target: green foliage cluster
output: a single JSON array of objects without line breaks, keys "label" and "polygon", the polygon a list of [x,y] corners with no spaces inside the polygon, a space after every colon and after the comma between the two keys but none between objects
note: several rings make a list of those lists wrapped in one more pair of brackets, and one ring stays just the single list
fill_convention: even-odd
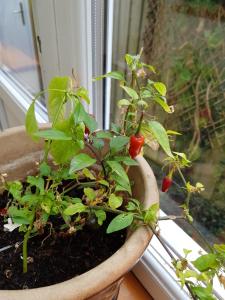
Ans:
[{"label": "green foliage cluster", "polygon": [[[181,169],[189,166],[190,162],[184,153],[171,151],[169,137],[178,132],[168,131],[154,118],[149,118],[147,108],[155,103],[168,113],[173,113],[171,108],[167,103],[166,96],[167,88],[162,82],[156,82],[145,78],[156,71],[153,67],[142,62],[141,53],[134,56],[127,54],[125,58],[130,73],[126,77],[123,73],[114,71],[95,79],[96,80],[107,77],[117,80],[126,95],[126,99],[120,99],[117,104],[125,110],[124,117],[119,125],[112,124],[110,131],[98,131],[95,119],[84,110],[83,102],[90,103],[88,92],[84,87],[74,89],[72,79],[65,77],[56,77],[51,80],[48,90],[39,93],[32,103],[27,113],[26,120],[26,130],[34,141],[44,140],[44,156],[39,165],[39,171],[36,176],[28,176],[24,184],[18,181],[4,183],[12,199],[8,204],[8,215],[12,218],[13,222],[20,225],[19,230],[24,234],[23,247],[23,271],[27,272],[27,250],[29,238],[37,234],[41,235],[49,230],[49,235],[57,238],[59,233],[66,235],[74,234],[85,226],[93,218],[97,226],[101,226],[106,219],[108,212],[115,214],[107,229],[108,234],[128,227],[147,226],[158,236],[156,229],[158,220],[158,202],[146,209],[132,194],[132,183],[129,179],[128,174],[129,166],[137,166],[137,161],[131,158],[129,154],[131,136],[144,136],[147,145],[151,146],[152,142],[160,144],[166,155],[165,166],[169,171],[170,176],[177,171],[180,175],[184,183],[184,189],[187,194],[187,199],[184,209],[184,217],[191,223],[191,217],[189,213],[189,203],[191,194],[200,192],[204,187],[199,183],[193,185],[184,179]],[[35,115],[35,107],[38,97],[44,92],[48,92],[48,112],[51,123],[50,128],[39,128]],[[206,284],[207,291],[211,289],[212,276],[216,274],[220,275],[221,262],[224,261],[224,251],[223,246],[215,246],[215,253],[207,254],[214,257],[214,264],[207,267],[214,270],[209,274],[208,270],[206,276],[198,277],[200,284]],[[199,297],[201,286],[190,283],[184,268],[177,261],[175,267],[182,284],[187,284],[190,289],[194,299],[206,299]],[[193,263],[201,273],[205,271],[205,256]],[[60,219],[62,223],[57,227],[53,226],[52,218]],[[71,195],[73,190],[77,192],[77,196]]]}]

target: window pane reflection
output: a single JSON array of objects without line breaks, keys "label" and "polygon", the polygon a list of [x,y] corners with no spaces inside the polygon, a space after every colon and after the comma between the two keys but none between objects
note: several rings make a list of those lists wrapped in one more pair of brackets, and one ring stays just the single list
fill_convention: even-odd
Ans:
[{"label": "window pane reflection", "polygon": [[11,79],[15,80],[19,83],[21,88],[23,88],[33,94],[37,93],[42,87],[41,82],[40,69],[35,46],[30,5],[30,1],[26,0],[21,1],[15,0],[8,1],[0,0],[0,67]]}]

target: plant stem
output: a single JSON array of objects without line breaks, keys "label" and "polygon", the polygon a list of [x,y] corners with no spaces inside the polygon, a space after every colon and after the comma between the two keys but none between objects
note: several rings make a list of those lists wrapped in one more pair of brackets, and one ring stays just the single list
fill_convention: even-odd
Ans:
[{"label": "plant stem", "polygon": [[[187,221],[198,234],[199,236],[210,251],[213,252],[213,248],[212,247],[201,233],[192,223],[185,218]],[[191,194],[192,193],[188,192],[185,202],[186,202],[187,209],[189,210],[189,206],[190,202]],[[177,169],[186,187],[186,181],[181,171],[179,166],[177,166]]]},{"label": "plant stem", "polygon": [[[126,136],[127,125],[129,112],[130,112],[130,109],[132,105],[129,105],[127,108],[123,124],[123,132]],[[133,88],[134,90],[135,80],[135,71],[132,71],[131,84],[130,83],[131,88]]]},{"label": "plant stem", "polygon": [[192,223],[187,220],[188,224],[189,223],[193,229],[194,230],[195,230],[204,243],[210,251],[210,252],[214,252],[214,250],[212,246],[210,244],[205,238],[202,234],[193,224],[194,223]]},{"label": "plant stem", "polygon": [[183,182],[186,188],[187,181],[186,183],[186,181],[179,166],[177,164],[176,166],[178,171]]},{"label": "plant stem", "polygon": [[99,155],[95,150],[90,144],[91,143],[85,142],[85,144],[91,151],[95,156],[100,164],[101,164],[103,171],[105,180],[107,177],[107,173],[105,168],[104,163]]},{"label": "plant stem", "polygon": [[[99,210],[103,210],[107,212],[110,212],[116,214],[123,214],[127,212],[124,211],[116,209],[112,209],[108,207],[102,206],[89,206],[90,209]],[[144,222],[144,218],[141,216],[134,214],[134,218],[143,222]]]},{"label": "plant stem", "polygon": [[191,194],[192,193],[188,192],[185,202],[186,202],[187,209],[189,210],[189,206],[190,202]]},{"label": "plant stem", "polygon": [[169,220],[183,219],[187,219],[183,216],[179,216],[171,215],[167,215],[169,216],[160,217],[159,216],[158,221]]},{"label": "plant stem", "polygon": [[32,230],[35,217],[35,209],[33,209],[33,216],[28,228],[28,229],[24,236],[23,243],[23,273],[27,273],[27,248],[28,240],[30,236],[31,230]]},{"label": "plant stem", "polygon": [[[172,260],[176,260],[175,256],[172,253],[169,248],[165,245],[160,236],[153,227],[149,225],[150,228],[161,244],[165,250],[171,258]],[[185,286],[186,286],[191,296],[194,300],[198,300],[196,296],[193,293],[191,289],[189,284],[186,282],[185,281]]]},{"label": "plant stem", "polygon": [[135,135],[138,135],[140,132],[141,127],[143,119],[144,113],[142,110],[141,115],[139,120],[139,124],[136,132]]},{"label": "plant stem", "polygon": [[92,186],[97,186],[95,185],[99,182],[95,181],[90,181],[92,182],[77,183],[74,184],[62,192],[61,195],[63,195],[68,192],[77,187],[78,186],[89,186],[87,187]]}]

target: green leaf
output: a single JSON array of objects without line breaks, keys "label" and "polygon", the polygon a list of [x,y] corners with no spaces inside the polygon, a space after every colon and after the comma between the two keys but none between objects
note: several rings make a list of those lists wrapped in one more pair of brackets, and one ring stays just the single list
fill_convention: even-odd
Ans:
[{"label": "green leaf", "polygon": [[37,141],[40,139],[37,137],[33,136],[34,133],[38,131],[38,126],[37,121],[35,115],[35,101],[33,101],[28,110],[26,114],[25,125],[27,134],[35,141]]},{"label": "green leaf", "polygon": [[133,63],[134,58],[132,58],[134,57],[129,54],[126,54],[125,56],[125,60],[128,66],[131,67]]},{"label": "green leaf", "polygon": [[119,99],[117,103],[118,107],[125,106],[129,106],[131,104],[129,100],[125,99],[121,99],[120,101]]},{"label": "green leaf", "polygon": [[170,130],[168,130],[166,131],[168,135],[182,135],[182,134],[176,131]]},{"label": "green leaf", "polygon": [[127,64],[132,71],[142,67],[142,63],[140,61],[140,55],[138,54],[139,55],[134,55],[126,54],[125,56],[125,60]]},{"label": "green leaf", "polygon": [[21,197],[21,195],[23,187],[21,182],[19,181],[14,181],[12,182],[8,182],[7,184],[7,188],[9,192],[13,197],[14,199],[19,200]]},{"label": "green leaf", "polygon": [[109,183],[105,180],[102,179],[102,180],[97,181],[102,185],[109,187]]},{"label": "green leaf", "polygon": [[55,123],[55,125],[58,121],[62,121],[64,118],[64,114],[65,110],[64,105],[65,98],[65,94],[69,86],[70,80],[72,80],[68,77],[55,77],[50,81],[49,86],[48,111],[50,121]]},{"label": "green leaf", "polygon": [[129,140],[129,137],[123,136],[116,136],[118,137],[113,137],[110,142],[110,147],[111,153],[121,152],[119,151],[123,150],[124,146],[128,144]]},{"label": "green leaf", "polygon": [[105,232],[110,233],[121,230],[129,226],[130,226],[133,221],[133,214],[131,213],[124,213],[117,216],[112,220],[108,226],[107,231]]},{"label": "green leaf", "polygon": [[90,104],[90,100],[88,92],[88,90],[83,87],[81,87],[76,90],[76,94],[79,98],[80,97],[85,100],[87,104]]},{"label": "green leaf", "polygon": [[27,179],[27,183],[28,183],[32,186],[34,186],[38,188],[40,192],[41,195],[45,194],[44,193],[44,179],[41,177],[28,176]]},{"label": "green leaf", "polygon": [[82,203],[77,203],[72,205],[71,205],[66,208],[63,213],[68,216],[75,215],[73,214],[85,212],[87,208],[87,206],[86,206]]},{"label": "green leaf", "polygon": [[131,98],[136,100],[140,98],[139,97],[136,91],[133,89],[129,87],[125,86],[121,86],[121,89],[122,87],[125,91]]},{"label": "green leaf", "polygon": [[115,209],[121,206],[123,202],[123,198],[121,196],[117,196],[113,193],[112,193],[109,198],[109,202],[108,200],[109,206],[113,209]]},{"label": "green leaf", "polygon": [[112,134],[110,132],[104,131],[100,131],[96,132],[96,137],[99,138],[103,138],[101,139],[107,138],[108,139],[112,137]]},{"label": "green leaf", "polygon": [[131,188],[128,176],[124,177],[115,173],[114,173],[112,174],[111,175],[112,179],[117,183],[115,191],[126,191],[131,195],[132,191],[131,193]]},{"label": "green leaf", "polygon": [[10,206],[8,210],[10,217],[12,217],[14,223],[19,224],[30,224],[32,220],[33,216],[33,213],[26,208],[22,208],[18,209],[18,208],[14,206]]},{"label": "green leaf", "polygon": [[51,198],[45,195],[44,195],[42,199],[41,206],[42,209],[48,214],[50,214],[52,206],[53,206],[53,202]]},{"label": "green leaf", "polygon": [[30,206],[32,205],[36,205],[38,203],[42,196],[33,194],[28,194],[24,195],[21,199],[21,201],[23,204],[26,203]]},{"label": "green leaf", "polygon": [[123,191],[127,191],[126,192],[128,191],[131,195],[131,193],[130,189],[126,182],[121,182],[121,178],[119,177],[115,174],[113,174],[112,176],[112,180],[113,179],[115,180],[117,184],[115,190],[115,192]]},{"label": "green leaf", "polygon": [[127,205],[126,204],[126,209],[129,211],[134,211],[138,208],[137,207],[133,202],[129,201]]},{"label": "green leaf", "polygon": [[81,122],[83,122],[90,131],[91,132],[95,131],[96,130],[98,125],[94,117],[90,115],[86,112],[84,108],[80,102],[77,102],[75,107],[74,114],[74,120],[75,124],[77,124]]},{"label": "green leaf", "polygon": [[223,253],[225,254],[225,244],[214,244],[214,247],[218,252]]},{"label": "green leaf", "polygon": [[199,300],[215,300],[217,299],[213,296],[212,291],[212,287],[211,289],[208,285],[208,287],[194,286],[195,287],[191,287],[192,292],[197,296]]},{"label": "green leaf", "polygon": [[78,142],[72,141],[53,141],[51,145],[51,151],[50,151],[53,157],[55,162],[59,164],[61,163],[68,163],[72,157],[82,149],[82,144],[81,144],[77,141]]},{"label": "green leaf", "polygon": [[151,72],[156,73],[156,71],[154,67],[154,66],[148,64],[142,63],[143,66],[151,71]]},{"label": "green leaf", "polygon": [[101,150],[104,146],[104,141],[101,139],[97,138],[93,138],[92,141],[93,141],[93,145],[96,149]]},{"label": "green leaf", "polygon": [[193,250],[189,250],[184,248],[183,251],[185,255],[186,258],[192,251]]},{"label": "green leaf", "polygon": [[148,126],[151,132],[155,138],[161,146],[165,152],[168,156],[173,157],[173,155],[171,151],[168,136],[166,131],[164,128],[159,122],[155,121],[149,121],[148,124]]},{"label": "green leaf", "polygon": [[62,141],[68,140],[72,140],[72,137],[67,135],[62,131],[54,129],[49,129],[47,130],[39,131],[34,134],[33,136],[38,137],[44,138],[50,140],[64,140]]},{"label": "green leaf", "polygon": [[101,226],[106,219],[106,215],[105,211],[101,210],[94,210],[94,212],[97,218],[98,224]]},{"label": "green leaf", "polygon": [[157,219],[158,212],[159,208],[159,204],[157,203],[153,203],[155,204],[151,205],[149,209],[145,211],[144,220],[145,223],[147,224],[154,225],[156,223]]},{"label": "green leaf", "polygon": [[138,106],[142,106],[146,109],[148,107],[148,103],[146,101],[142,100],[138,101],[137,104]]},{"label": "green leaf", "polygon": [[118,125],[113,123],[111,123],[111,130],[116,133],[120,133],[121,129],[122,128]]},{"label": "green leaf", "polygon": [[186,154],[184,153],[177,152],[173,151],[173,153],[180,157],[181,157],[182,161],[182,163],[184,166],[188,166],[191,162],[192,161],[188,160]]},{"label": "green leaf", "polygon": [[113,161],[107,161],[107,163],[110,167],[112,171],[113,174],[111,174],[112,178],[121,186],[124,187],[131,195],[131,190],[129,178],[128,178],[127,174],[124,169],[119,162]]},{"label": "green leaf", "polygon": [[110,77],[110,78],[122,81],[125,81],[124,74],[122,72],[118,71],[113,71],[111,72],[110,72],[105,75],[106,77]]},{"label": "green leaf", "polygon": [[95,177],[89,169],[85,168],[82,170],[82,171],[85,177],[86,177],[92,180],[95,180]]},{"label": "green leaf", "polygon": [[215,254],[211,253],[209,253],[201,256],[194,261],[192,262],[195,267],[201,272],[207,271],[207,270],[215,268],[218,266],[217,256]]},{"label": "green leaf", "polygon": [[152,97],[152,93],[149,89],[145,89],[141,91],[141,98],[148,98]]},{"label": "green leaf", "polygon": [[[71,114],[69,118],[61,122],[56,125],[56,129],[64,132],[66,135],[76,137],[76,141],[74,140],[68,140],[70,141],[64,140],[65,141],[59,140],[53,140],[51,144],[50,152],[53,157],[55,162],[58,163],[68,163],[74,155],[78,153],[84,146],[83,141],[83,135],[84,125],[82,130],[82,124],[79,124],[78,128],[74,124],[73,114]],[[80,139],[78,137],[81,135]]]},{"label": "green leaf", "polygon": [[72,173],[82,169],[85,168],[89,167],[95,163],[97,161],[89,156],[89,155],[83,153],[76,155],[72,160],[70,166],[69,174],[73,174]]},{"label": "green leaf", "polygon": [[116,156],[115,155],[114,160],[117,161],[121,162],[128,166],[131,166],[138,165],[138,162],[135,160],[127,156]]},{"label": "green leaf", "polygon": [[51,168],[50,167],[46,162],[42,162],[39,167],[41,177],[42,176],[49,176],[51,172]]},{"label": "green leaf", "polygon": [[165,96],[167,91],[166,86],[161,82],[154,82],[153,85],[158,92],[163,96]]},{"label": "green leaf", "polygon": [[88,200],[92,201],[96,198],[96,194],[94,190],[95,189],[89,188],[84,188],[84,194],[87,196]]},{"label": "green leaf", "polygon": [[73,204],[82,203],[82,200],[79,198],[71,198],[69,197],[71,201]]},{"label": "green leaf", "polygon": [[165,111],[168,113],[171,113],[172,112],[169,106],[166,101],[159,97],[154,97],[153,100],[159,104],[164,110]]},{"label": "green leaf", "polygon": [[107,77],[118,80],[123,81],[125,81],[124,74],[122,72],[118,71],[114,71],[110,72],[104,75],[102,75],[93,79],[93,81],[97,81],[102,79],[103,78]]}]

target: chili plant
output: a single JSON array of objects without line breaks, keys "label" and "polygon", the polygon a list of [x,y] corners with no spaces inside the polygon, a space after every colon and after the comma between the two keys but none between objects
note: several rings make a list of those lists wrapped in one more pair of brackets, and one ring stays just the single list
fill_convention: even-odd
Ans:
[{"label": "chili plant", "polygon": [[[155,102],[167,113],[172,113],[174,109],[167,104],[166,96],[167,88],[162,82],[156,82],[151,79],[152,75],[155,71],[154,67],[141,62],[141,53],[134,56],[127,54],[125,58],[129,72],[126,76],[122,72],[114,71],[94,79],[98,80],[107,77],[117,80],[124,93],[124,98],[118,101],[118,106],[125,112],[120,124],[112,124],[111,129],[107,131],[99,131],[96,120],[84,110],[83,102],[90,103],[88,92],[84,87],[76,88],[72,79],[68,77],[57,77],[52,79],[47,90],[40,92],[34,99],[28,110],[26,117],[26,130],[34,141],[44,140],[44,153],[43,158],[39,163],[39,171],[37,175],[27,177],[24,183],[18,181],[6,182],[3,175],[1,176],[3,184],[11,197],[7,207],[7,214],[19,227],[19,231],[24,234],[23,243],[23,273],[28,271],[27,262],[29,238],[46,233],[42,243],[50,236],[56,238],[61,235],[70,235],[74,234],[88,224],[101,226],[106,219],[108,212],[115,214],[107,229],[108,234],[130,226],[134,228],[141,225],[148,226],[162,243],[156,224],[162,219],[158,217],[158,204],[153,204],[149,209],[144,209],[139,201],[132,196],[132,185],[127,174],[130,166],[137,165],[136,156],[142,153],[143,145],[150,146],[154,143],[160,145],[165,154],[165,166],[168,170],[168,175],[163,182],[163,192],[167,191],[172,183],[172,176],[177,171],[184,183],[183,188],[187,194],[187,199],[183,207],[183,216],[167,216],[166,219],[185,218],[190,224],[193,220],[189,213],[189,205],[192,194],[201,192],[204,188],[201,183],[192,184],[186,181],[182,173],[182,169],[190,166],[191,162],[187,158],[185,154],[172,151],[170,145],[170,135],[178,133],[165,129],[157,120],[156,116],[149,117],[149,109]],[[178,260],[171,253],[167,246],[163,244],[165,248],[170,255],[177,275],[182,285],[186,285],[194,299],[214,299],[212,292],[212,282],[214,275],[218,275],[220,281],[224,284],[223,276],[225,255],[225,245],[216,245],[210,248],[210,253],[202,256],[193,263],[197,270],[191,271],[187,262],[188,251],[186,250],[184,258]],[[35,106],[38,99],[44,93],[48,93],[48,112],[51,125],[39,129],[35,114]],[[57,226],[53,224],[52,217],[58,218],[61,222]],[[73,194],[74,189],[80,191],[78,196]],[[82,152],[85,147],[86,153]]]}]

